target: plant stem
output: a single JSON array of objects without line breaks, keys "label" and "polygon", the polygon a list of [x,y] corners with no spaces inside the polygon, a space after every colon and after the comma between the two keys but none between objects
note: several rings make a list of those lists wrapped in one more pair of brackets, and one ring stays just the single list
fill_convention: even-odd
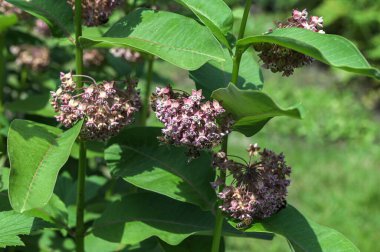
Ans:
[{"label": "plant stem", "polygon": [[[0,116],[3,116],[4,110],[4,90],[6,78],[5,75],[5,34],[4,32],[0,32]],[[0,135],[0,153],[5,155],[5,144],[3,136]],[[2,125],[0,125],[0,130],[2,127]]]},{"label": "plant stem", "polygon": [[[84,208],[85,188],[86,166],[86,145],[84,141],[80,140],[79,161],[78,173],[77,180],[77,197],[76,226],[76,252],[84,252],[84,238],[85,234],[84,219]],[[75,39],[76,73],[76,82],[79,87],[83,87],[82,77],[83,73],[83,50],[79,43],[79,38],[82,34],[82,9],[81,0],[75,0]]]},{"label": "plant stem", "polygon": [[[216,215],[215,226],[213,236],[212,247],[211,252],[219,252],[221,238],[222,236],[222,230],[224,218],[221,210],[218,208],[216,211]],[[231,82],[236,85],[238,81],[240,64],[242,55],[244,51],[237,48],[233,57],[233,69]],[[249,14],[251,6],[252,0],[247,0],[245,6],[243,17],[240,27],[238,38],[239,39],[243,38],[245,32],[247,21]],[[224,189],[224,185],[226,181],[226,172],[220,169],[220,178],[223,184],[219,188],[219,193]],[[228,134],[223,141],[221,150],[227,154],[228,140]]]},{"label": "plant stem", "polygon": [[[235,84],[235,86],[238,82],[239,72],[242,55],[244,51],[238,48],[236,48],[235,54],[233,57],[233,67],[232,78],[231,82]],[[246,2],[243,16],[239,31],[238,40],[242,39],[244,37],[247,21],[250,11],[252,0],[247,0]]]},{"label": "plant stem", "polygon": [[151,85],[153,76],[153,72],[154,56],[150,56],[148,62],[148,67],[147,72],[145,92],[142,110],[140,121],[140,125],[145,127],[147,119],[149,115],[149,102],[151,89]]}]

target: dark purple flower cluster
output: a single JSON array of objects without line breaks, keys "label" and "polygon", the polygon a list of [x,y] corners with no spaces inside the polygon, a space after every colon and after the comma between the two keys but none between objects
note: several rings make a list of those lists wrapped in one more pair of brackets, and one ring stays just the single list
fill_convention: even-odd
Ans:
[{"label": "dark purple flower cluster", "polygon": [[[230,132],[233,121],[225,114],[225,110],[217,100],[203,102],[202,90],[193,90],[191,95],[181,92],[174,92],[172,88],[169,86],[162,88],[157,88],[152,97],[152,105],[157,117],[165,126],[162,130],[163,134],[161,141],[178,146],[185,146],[189,148],[189,156],[193,158],[197,157],[201,149],[209,149],[221,143],[223,137]],[[219,120],[220,124],[216,121]]]},{"label": "dark purple flower cluster", "polygon": [[[299,68],[312,63],[314,59],[301,53],[295,51],[275,44],[265,43],[259,43],[254,45],[254,49],[257,51],[260,58],[263,62],[263,67],[269,69],[273,72],[283,72],[283,76],[289,76],[293,73],[295,68]],[[297,10],[293,10],[292,16],[285,22],[281,22],[277,23],[277,28],[287,28],[296,27],[310,30],[316,32],[321,33],[325,32],[319,28],[323,28],[323,18],[315,16],[308,18],[308,13],[305,8],[302,12]],[[272,30],[268,31],[272,33]]]},{"label": "dark purple flower cluster", "polygon": [[131,80],[127,82],[127,88],[122,90],[117,88],[114,81],[104,81],[100,84],[94,83],[87,87],[78,88],[71,73],[61,73],[61,87],[55,92],[51,92],[52,98],[52,105],[57,113],[56,119],[66,127],[72,127],[79,119],[86,119],[80,136],[88,140],[105,140],[117,134],[123,128],[133,122],[135,112],[141,107],[141,103],[139,93],[136,89],[137,82]]},{"label": "dark purple flower cluster", "polygon": [[217,195],[222,202],[220,209],[234,219],[240,220],[253,219],[261,219],[269,217],[276,213],[286,205],[287,188],[291,182],[287,177],[291,174],[291,169],[286,163],[283,154],[278,155],[271,151],[266,149],[260,152],[260,148],[256,145],[251,145],[248,150],[250,158],[249,163],[243,164],[229,159],[224,152],[220,152],[214,155],[213,165],[218,168],[230,173],[233,177],[233,181],[230,185],[226,185],[222,191]]},{"label": "dark purple flower cluster", "polygon": [[13,55],[17,57],[16,60],[16,64],[21,66],[25,66],[29,68],[34,71],[39,71],[45,68],[49,65],[50,61],[50,53],[48,48],[47,47],[28,45],[23,45],[19,46],[12,46],[10,47],[10,51]]},{"label": "dark purple flower cluster", "polygon": [[[104,24],[108,22],[109,17],[114,9],[121,3],[121,0],[82,0],[82,5],[83,13],[82,15],[84,22],[85,25],[90,27],[93,26],[98,26]],[[67,1],[72,7],[74,11],[75,9],[75,0],[67,0]]]},{"label": "dark purple flower cluster", "polygon": [[134,63],[139,61],[142,60],[142,56],[139,52],[131,50],[132,49],[126,48],[112,48],[111,50],[110,48],[110,52],[114,57],[121,58],[122,58],[129,62],[133,62]]}]

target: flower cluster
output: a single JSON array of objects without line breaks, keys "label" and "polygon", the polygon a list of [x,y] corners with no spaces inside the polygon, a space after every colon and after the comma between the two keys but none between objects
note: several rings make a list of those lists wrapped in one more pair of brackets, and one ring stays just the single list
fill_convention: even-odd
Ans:
[{"label": "flower cluster", "polygon": [[3,14],[7,15],[12,14],[17,14],[15,15],[19,16],[24,14],[22,10],[18,8],[17,8],[13,5],[3,0],[0,0],[0,13]]},{"label": "flower cluster", "polygon": [[140,61],[142,59],[142,55],[139,52],[131,50],[132,49],[126,48],[112,48],[111,50],[110,48],[110,53],[115,57],[120,58],[124,58],[126,61],[135,63],[136,62]]},{"label": "flower cluster", "polygon": [[[259,52],[259,56],[262,61],[265,68],[269,69],[273,72],[283,72],[283,76],[289,76],[293,73],[295,68],[299,68],[312,63],[314,59],[301,53],[295,51],[275,44],[265,43],[259,43],[254,45],[254,49]],[[323,26],[323,17],[312,16],[308,19],[308,13],[305,8],[303,11],[293,10],[292,16],[285,22],[281,22],[277,23],[277,28],[287,28],[296,27],[310,30],[316,32],[321,33],[325,33],[321,29]]]},{"label": "flower cluster", "polygon": [[[82,0],[82,5],[83,13],[82,15],[84,22],[85,25],[90,27],[93,26],[98,26],[104,24],[108,22],[109,17],[114,9],[121,3],[121,0]],[[75,9],[75,0],[67,0],[67,1],[72,7],[74,11]]]},{"label": "flower cluster", "polygon": [[133,117],[136,111],[141,107],[141,103],[138,90],[136,90],[137,82],[132,80],[128,80],[126,89],[118,89],[114,81],[104,81],[100,84],[93,83],[87,87],[78,88],[71,73],[61,73],[61,87],[55,92],[51,92],[52,98],[51,103],[57,113],[56,119],[66,127],[72,127],[79,119],[85,119],[84,126],[81,132],[81,137],[90,140],[105,140],[117,134],[123,128],[133,122]]},{"label": "flower cluster", "polygon": [[83,57],[84,65],[87,67],[93,67],[91,66],[97,67],[101,66],[105,60],[105,58],[104,56],[99,50],[95,49],[90,49],[92,50],[88,50],[84,51]]},{"label": "flower cluster", "polygon": [[40,19],[38,19],[35,21],[35,25],[33,29],[33,30],[35,33],[44,37],[47,37],[51,35],[51,33],[50,29],[46,23]]},{"label": "flower cluster", "polygon": [[222,191],[217,196],[222,202],[220,209],[231,217],[238,220],[255,219],[261,219],[269,217],[277,212],[286,205],[287,188],[291,181],[286,178],[290,175],[291,169],[286,163],[283,154],[278,155],[271,151],[266,149],[260,152],[260,148],[256,145],[250,145],[248,150],[250,158],[249,163],[242,164],[229,159],[224,152],[220,152],[214,155],[213,165],[229,173],[233,176],[233,180],[230,185],[226,185]]},{"label": "flower cluster", "polygon": [[50,61],[50,56],[49,49],[45,47],[29,45],[23,45],[19,46],[12,46],[10,47],[10,51],[13,55],[17,57],[16,62],[16,64],[21,66],[25,66],[33,70],[34,71],[39,71],[45,68],[49,65]]},{"label": "flower cluster", "polygon": [[[189,148],[189,153],[190,158],[194,158],[198,156],[201,149],[209,149],[219,144],[224,136],[229,133],[233,122],[225,113],[224,109],[217,100],[203,102],[202,90],[193,90],[191,95],[181,92],[174,92],[172,88],[169,86],[162,88],[157,88],[152,97],[152,105],[157,117],[165,126],[162,130],[164,136],[159,139],[163,142],[179,146],[185,146]],[[218,125],[217,119],[220,122]]]}]

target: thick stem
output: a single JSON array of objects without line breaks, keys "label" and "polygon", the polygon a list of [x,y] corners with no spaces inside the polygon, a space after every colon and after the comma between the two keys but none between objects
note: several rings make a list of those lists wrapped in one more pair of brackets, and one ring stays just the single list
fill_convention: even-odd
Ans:
[{"label": "thick stem", "polygon": [[[84,218],[84,208],[85,188],[86,166],[86,146],[84,141],[80,141],[79,159],[79,163],[77,181],[77,198],[76,227],[76,252],[84,252],[84,239],[85,235]],[[76,80],[78,87],[83,87],[82,77],[83,73],[83,50],[80,45],[79,38],[82,34],[82,9],[81,0],[75,0],[75,38],[76,74],[77,75]]]},{"label": "thick stem", "polygon": [[[211,252],[219,252],[221,238],[222,236],[222,230],[224,218],[223,217],[222,211],[218,208],[216,212],[215,228],[214,229],[212,247]],[[231,82],[236,85],[238,81],[240,64],[243,52],[242,50],[236,49],[235,54],[233,57],[233,70],[232,75]],[[245,32],[247,21],[250,11],[252,0],[247,0],[245,6],[243,17],[240,27],[238,38],[239,39],[243,38]],[[221,170],[220,175],[221,181],[223,182],[222,186],[219,186],[219,193],[223,190],[226,179],[226,172]],[[228,136],[226,136],[222,144],[222,151],[227,154]]]},{"label": "thick stem", "polygon": [[84,219],[84,210],[85,188],[86,166],[86,146],[84,141],[80,141],[79,160],[79,165],[77,181],[77,201],[76,224],[76,252],[84,252],[84,238],[85,234]]},{"label": "thick stem", "polygon": [[154,56],[150,56],[148,62],[147,76],[146,83],[145,92],[142,110],[140,121],[140,125],[143,126],[147,125],[146,124],[147,118],[148,118],[150,109],[149,108],[149,102],[150,98],[151,86],[153,76],[153,72]]},{"label": "thick stem", "polygon": [[[224,219],[222,211],[218,208],[217,207],[216,214],[215,225],[213,235],[212,248],[211,252],[219,252],[221,238],[222,236],[222,231],[223,223]],[[219,186],[219,190],[217,191],[221,192],[224,188],[224,184],[226,179],[226,171],[220,170],[219,176],[221,180],[222,182],[223,180],[223,184]],[[221,151],[225,152],[227,155],[228,137],[226,135],[222,143]]]},{"label": "thick stem", "polygon": [[[6,78],[5,75],[5,34],[4,32],[0,32],[0,116],[2,116],[4,112],[4,90]],[[3,136],[0,135],[0,152],[1,154],[5,153],[5,144]],[[2,127],[0,124],[0,129],[2,129]]]}]

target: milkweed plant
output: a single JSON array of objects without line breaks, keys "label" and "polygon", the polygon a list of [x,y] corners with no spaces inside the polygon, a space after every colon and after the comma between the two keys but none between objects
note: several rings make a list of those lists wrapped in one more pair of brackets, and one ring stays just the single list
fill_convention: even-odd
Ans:
[{"label": "milkweed plant", "polygon": [[[263,34],[245,36],[246,25],[250,20],[252,0],[246,0],[238,34],[233,34],[233,13],[223,0],[178,0],[160,4],[154,1],[88,0],[0,0],[0,7],[0,74],[2,91],[9,71],[4,71],[6,64],[14,63],[14,71],[21,71],[21,81],[27,89],[41,90],[45,93],[21,105],[27,109],[34,102],[48,101],[45,108],[51,114],[34,113],[47,118],[38,123],[19,113],[5,111],[3,90],[0,98],[2,118],[13,118],[6,135],[1,136],[2,165],[1,178],[1,191],[7,192],[0,205],[0,247],[23,246],[34,235],[42,236],[39,244],[51,249],[54,242],[72,241],[71,249],[77,251],[224,251],[224,237],[244,237],[254,242],[258,239],[271,240],[278,235],[287,239],[291,251],[358,251],[354,244],[337,231],[318,224],[304,216],[287,199],[291,177],[291,167],[283,153],[277,153],[265,147],[265,143],[241,144],[242,156],[229,155],[228,139],[230,132],[238,132],[247,137],[255,136],[273,117],[302,118],[301,106],[282,108],[262,89],[264,82],[261,72],[262,68],[281,73],[284,78],[294,74],[294,70],[318,61],[341,70],[380,79],[380,72],[369,64],[352,42],[340,36],[325,33],[323,17],[314,16],[305,9],[290,10],[286,20],[276,20],[272,28]],[[171,79],[153,83],[154,65],[158,61],[165,61],[188,72],[196,86],[182,91]],[[44,89],[42,77],[48,71],[53,74],[54,85]],[[51,47],[63,55],[56,64]],[[41,83],[30,84],[31,76],[37,76]],[[121,72],[115,80],[112,67]],[[137,74],[141,65],[147,70]],[[29,29],[16,28],[20,23]],[[147,118],[156,118],[156,123],[152,123]],[[21,36],[17,43],[13,36]]]}]

